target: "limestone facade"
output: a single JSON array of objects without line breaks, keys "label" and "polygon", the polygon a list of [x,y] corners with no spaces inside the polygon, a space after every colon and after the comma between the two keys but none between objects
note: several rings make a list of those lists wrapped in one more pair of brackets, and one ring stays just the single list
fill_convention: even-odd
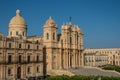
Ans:
[{"label": "limestone facade", "polygon": [[110,48],[112,49],[109,48],[107,49],[85,49],[83,53],[84,57],[83,56],[84,60],[84,66],[92,67],[96,67],[106,65],[115,65],[120,66],[120,48]]},{"label": "limestone facade", "polygon": [[16,16],[11,19],[8,28],[8,36],[6,36],[1,33],[0,34],[0,80],[11,80],[18,79],[22,78],[23,79],[31,77],[38,77],[43,76],[43,44],[40,37],[37,36],[35,39],[31,37],[27,37],[27,27],[25,22],[21,15],[19,10],[16,11]]},{"label": "limestone facade", "polygon": [[58,29],[57,25],[54,20],[50,17],[46,22],[44,26],[44,40],[43,42],[45,46],[46,50],[46,59],[47,69],[48,71],[52,69],[61,69],[76,68],[81,66],[82,65],[81,61],[82,57],[81,59],[81,55],[83,48],[83,34],[79,27],[74,25],[73,26],[71,22],[70,22],[67,24],[62,25],[62,30],[61,34],[58,34]]},{"label": "limestone facade", "polygon": [[[57,25],[54,20],[50,17],[49,18],[46,22],[43,27],[44,28],[43,31],[44,31],[43,36],[27,36],[27,25],[23,17],[21,15],[19,10],[16,11],[16,16],[13,17],[10,21],[8,28],[8,36],[6,36],[1,33],[0,34],[0,75],[0,79],[8,80],[12,80],[16,78],[21,78],[36,77],[43,76],[43,67],[45,67],[47,71],[47,72],[54,69],[62,69],[77,68],[81,66],[82,66],[82,58],[83,42],[83,34],[80,28],[76,25],[74,25],[70,22],[67,24],[62,25],[62,30],[61,34],[58,34],[58,29]],[[42,56],[45,54],[45,57]],[[44,61],[44,66],[43,64]]]}]

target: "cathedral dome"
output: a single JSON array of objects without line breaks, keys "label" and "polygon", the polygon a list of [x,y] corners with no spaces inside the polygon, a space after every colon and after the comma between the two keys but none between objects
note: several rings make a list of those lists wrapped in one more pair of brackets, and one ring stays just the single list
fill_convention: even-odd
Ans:
[{"label": "cathedral dome", "polygon": [[16,16],[13,17],[10,21],[9,25],[26,25],[26,23],[23,17],[21,17],[20,12],[20,10],[16,10]]},{"label": "cathedral dome", "polygon": [[57,27],[55,22],[50,16],[49,19],[46,21],[45,26],[52,26]]}]

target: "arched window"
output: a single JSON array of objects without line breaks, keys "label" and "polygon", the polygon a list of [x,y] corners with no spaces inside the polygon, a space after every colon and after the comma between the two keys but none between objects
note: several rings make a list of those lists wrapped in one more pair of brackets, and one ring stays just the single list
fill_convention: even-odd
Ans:
[{"label": "arched window", "polygon": [[18,35],[18,31],[16,31],[16,35]]},{"label": "arched window", "polygon": [[53,40],[55,40],[55,33],[53,33]]},{"label": "arched window", "polygon": [[49,39],[49,34],[47,32],[47,39]]}]

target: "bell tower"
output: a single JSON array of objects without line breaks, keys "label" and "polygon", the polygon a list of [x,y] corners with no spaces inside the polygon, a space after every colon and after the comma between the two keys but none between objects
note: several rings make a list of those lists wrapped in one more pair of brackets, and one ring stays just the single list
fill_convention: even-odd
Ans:
[{"label": "bell tower", "polygon": [[56,24],[54,20],[50,17],[49,18],[46,22],[44,26],[44,37],[43,35],[44,39],[44,44],[46,51],[45,55],[46,53],[46,63],[47,71],[48,71],[55,68],[54,65],[55,65],[54,60],[55,62],[55,58],[56,52],[55,54],[55,49],[57,45],[56,46],[57,42],[57,29],[58,29]]},{"label": "bell tower", "polygon": [[57,29],[58,29],[56,24],[54,20],[53,21],[52,17],[49,17],[49,18],[46,22],[44,26],[44,45],[47,47],[55,47],[57,42]]}]

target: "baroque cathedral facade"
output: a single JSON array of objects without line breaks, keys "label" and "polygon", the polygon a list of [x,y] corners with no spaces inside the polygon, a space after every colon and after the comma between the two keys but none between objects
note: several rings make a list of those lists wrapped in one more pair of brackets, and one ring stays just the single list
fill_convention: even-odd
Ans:
[{"label": "baroque cathedral facade", "polygon": [[31,77],[39,77],[44,75],[46,70],[46,72],[47,72],[53,69],[61,69],[76,68],[82,66],[82,55],[81,55],[83,48],[83,34],[80,28],[76,25],[72,25],[71,21],[67,24],[62,25],[62,30],[61,34],[58,34],[58,29],[57,25],[54,20],[50,17],[49,18],[44,25],[43,28],[44,31],[43,36],[27,36],[27,25],[23,17],[21,16],[20,11],[21,10],[16,10],[16,14],[10,21],[8,28],[8,35],[6,36],[1,33],[0,34],[0,79],[5,80],[11,80],[21,78],[23,79]]},{"label": "baroque cathedral facade", "polygon": [[20,10],[16,10],[16,15],[10,20],[8,28],[8,34],[6,37],[4,34],[0,33],[0,80],[5,80],[22,79],[26,79],[31,77],[35,77],[40,78],[38,77],[45,76],[49,71],[53,70],[68,69],[72,68],[89,67],[96,67],[108,64],[119,65],[120,65],[120,50],[119,48],[115,49],[85,49],[84,51],[83,44],[83,33],[79,27],[79,26],[71,24],[71,20],[68,24],[63,24],[61,27],[61,34],[58,34],[58,27],[54,20],[50,17],[49,18],[45,23],[43,27],[43,36],[27,36],[27,25],[24,19],[20,14]]}]

